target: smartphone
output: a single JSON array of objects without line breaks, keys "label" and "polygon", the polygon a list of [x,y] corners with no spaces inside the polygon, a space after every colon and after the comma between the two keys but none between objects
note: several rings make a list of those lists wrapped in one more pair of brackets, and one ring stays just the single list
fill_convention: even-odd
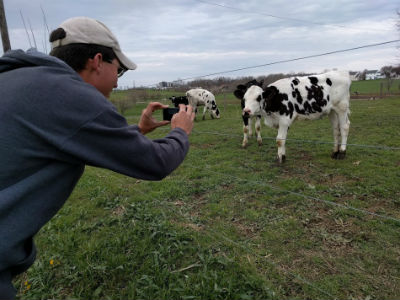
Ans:
[{"label": "smartphone", "polygon": [[175,108],[176,107],[172,108],[167,108],[163,109],[163,120],[168,120],[169,122],[172,118],[172,117],[174,114],[179,112],[179,108]]}]

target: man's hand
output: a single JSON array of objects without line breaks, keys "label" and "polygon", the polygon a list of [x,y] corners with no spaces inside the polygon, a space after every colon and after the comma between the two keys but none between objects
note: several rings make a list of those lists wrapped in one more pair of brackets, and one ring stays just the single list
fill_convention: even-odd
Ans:
[{"label": "man's hand", "polygon": [[158,127],[166,125],[170,123],[169,121],[157,121],[153,116],[153,112],[156,110],[166,108],[168,107],[168,105],[164,105],[158,102],[150,102],[146,108],[142,111],[142,114],[138,125],[141,133],[146,134],[152,131]]},{"label": "man's hand", "polygon": [[180,104],[179,107],[180,109],[178,113],[174,114],[171,120],[171,128],[173,129],[178,127],[179,128],[183,129],[188,135],[191,133],[194,123],[195,113],[193,110],[192,106],[188,105]]}]

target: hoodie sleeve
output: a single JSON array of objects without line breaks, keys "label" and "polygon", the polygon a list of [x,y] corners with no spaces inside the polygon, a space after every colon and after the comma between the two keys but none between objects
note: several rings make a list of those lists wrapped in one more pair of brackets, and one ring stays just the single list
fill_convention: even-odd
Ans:
[{"label": "hoodie sleeve", "polygon": [[136,178],[150,180],[160,180],[168,175],[180,165],[184,159],[189,149],[189,144],[188,137],[184,130],[177,128],[173,130],[164,138],[152,140],[141,134],[137,125],[128,125],[124,117],[114,110],[106,110],[93,119],[82,126],[74,135],[67,139],[63,145],[62,150],[76,157],[81,160],[86,164],[109,169]]}]

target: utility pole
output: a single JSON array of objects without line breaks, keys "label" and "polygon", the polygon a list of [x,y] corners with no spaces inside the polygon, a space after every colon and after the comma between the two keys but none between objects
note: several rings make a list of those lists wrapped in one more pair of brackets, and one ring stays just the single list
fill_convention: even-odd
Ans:
[{"label": "utility pole", "polygon": [[0,0],[0,30],[2,39],[3,49],[4,53],[9,50],[11,49],[11,47],[8,32],[7,24],[5,15],[5,11],[4,7],[3,0]]}]

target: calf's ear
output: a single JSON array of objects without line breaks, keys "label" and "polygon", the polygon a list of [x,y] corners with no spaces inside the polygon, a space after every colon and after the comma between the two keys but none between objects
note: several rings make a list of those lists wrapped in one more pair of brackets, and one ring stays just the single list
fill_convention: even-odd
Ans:
[{"label": "calf's ear", "polygon": [[239,99],[241,99],[239,100],[243,99],[245,93],[244,90],[240,89],[238,89],[234,91],[234,95]]}]

